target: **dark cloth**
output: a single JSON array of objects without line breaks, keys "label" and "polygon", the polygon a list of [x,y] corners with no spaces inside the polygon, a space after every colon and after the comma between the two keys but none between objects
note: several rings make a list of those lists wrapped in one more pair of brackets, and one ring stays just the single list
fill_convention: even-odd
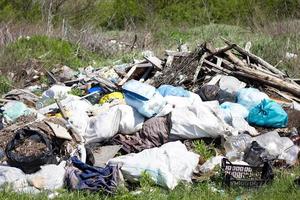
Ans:
[{"label": "dark cloth", "polygon": [[70,190],[87,190],[95,192],[102,190],[108,193],[114,193],[116,190],[120,179],[118,166],[114,165],[108,165],[104,168],[91,166],[82,162],[75,156],[71,158],[73,166],[67,168],[66,173],[66,181],[67,185]]},{"label": "dark cloth", "polygon": [[145,149],[149,149],[154,147],[158,147],[169,141],[170,125],[170,121],[169,116],[164,116],[166,117],[155,117],[151,118],[144,122],[142,130],[133,135],[127,135],[117,134],[113,139],[113,144],[118,144],[122,145],[122,149],[121,150],[125,153],[136,153],[140,152]]},{"label": "dark cloth", "polygon": [[203,101],[207,101],[218,100],[220,104],[226,102],[236,102],[236,98],[235,95],[233,95],[225,91],[221,90],[218,86],[214,85],[203,85],[196,93],[200,96]]}]

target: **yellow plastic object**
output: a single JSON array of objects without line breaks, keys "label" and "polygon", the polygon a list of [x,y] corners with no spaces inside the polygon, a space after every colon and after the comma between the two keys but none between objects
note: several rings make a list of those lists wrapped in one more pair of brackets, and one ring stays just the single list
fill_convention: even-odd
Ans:
[{"label": "yellow plastic object", "polygon": [[99,103],[101,104],[108,103],[115,99],[119,99],[120,100],[124,99],[124,97],[122,93],[120,92],[114,92],[103,96],[100,100]]}]

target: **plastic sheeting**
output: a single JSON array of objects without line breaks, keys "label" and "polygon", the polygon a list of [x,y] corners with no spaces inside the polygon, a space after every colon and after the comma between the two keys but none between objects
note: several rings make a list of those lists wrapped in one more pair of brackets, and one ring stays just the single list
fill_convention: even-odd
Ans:
[{"label": "plastic sheeting", "polygon": [[180,180],[184,181],[191,182],[191,176],[197,165],[199,160],[199,155],[196,154],[187,150],[184,144],[179,141],[175,142],[170,142],[165,144],[159,148],[148,149],[136,154],[130,154],[114,158],[109,161],[109,164],[120,164],[124,177],[128,179],[128,180],[137,181],[140,176],[145,172],[149,174],[150,176],[157,184],[170,189],[174,189]]}]

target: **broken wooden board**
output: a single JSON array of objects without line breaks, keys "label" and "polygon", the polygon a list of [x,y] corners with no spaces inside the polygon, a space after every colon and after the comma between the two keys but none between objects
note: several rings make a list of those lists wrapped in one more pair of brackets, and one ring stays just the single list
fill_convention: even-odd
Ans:
[{"label": "broken wooden board", "polygon": [[132,76],[135,71],[137,67],[137,65],[134,65],[129,71],[126,75],[118,84],[120,86],[121,86],[128,81],[131,76]]},{"label": "broken wooden board", "polygon": [[145,56],[144,58],[151,63],[160,70],[162,70],[163,66],[162,68],[162,61],[158,58],[155,56],[147,56],[149,57]]}]

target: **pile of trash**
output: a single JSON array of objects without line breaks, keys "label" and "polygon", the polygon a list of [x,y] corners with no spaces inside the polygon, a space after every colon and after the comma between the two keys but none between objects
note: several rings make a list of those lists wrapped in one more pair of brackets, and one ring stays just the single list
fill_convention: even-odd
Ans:
[{"label": "pile of trash", "polygon": [[[249,43],[246,50],[226,40],[227,46],[217,49],[208,43],[201,44],[195,51],[166,51],[165,59],[160,59],[148,51],[144,53],[144,59],[111,67],[104,67],[96,69],[92,67],[80,68],[77,72],[66,66],[43,71],[49,80],[49,85],[39,84],[38,79],[26,80],[27,86],[21,89],[13,89],[0,99],[0,156],[1,160],[0,171],[0,186],[9,186],[17,192],[38,193],[42,191],[54,191],[63,187],[73,190],[103,191],[112,195],[119,186],[136,182],[146,172],[157,185],[173,190],[179,182],[183,181],[191,183],[208,174],[212,175],[220,173],[214,169],[220,167],[224,186],[237,186],[256,187],[271,181],[274,176],[272,167],[290,167],[297,164],[300,147],[300,85],[286,74],[250,52]],[[207,159],[193,148],[193,141],[208,141],[214,148],[215,156]]]}]

